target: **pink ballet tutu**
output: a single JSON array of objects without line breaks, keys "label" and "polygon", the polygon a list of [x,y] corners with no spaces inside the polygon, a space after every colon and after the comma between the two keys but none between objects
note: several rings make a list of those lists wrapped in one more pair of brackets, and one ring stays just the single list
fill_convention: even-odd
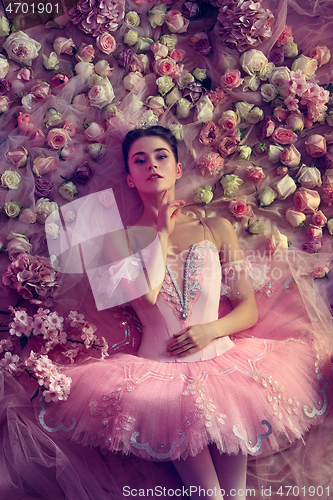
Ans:
[{"label": "pink ballet tutu", "polygon": [[287,445],[301,436],[313,423],[318,423],[327,408],[327,386],[330,374],[325,370],[319,371],[317,354],[308,341],[300,340],[274,341],[248,338],[236,340],[233,348],[217,358],[195,363],[166,363],[148,360],[127,354],[115,354],[110,360],[100,361],[66,370],[66,375],[73,378],[73,388],[68,402],[48,405],[41,401],[39,418],[41,425],[49,432],[56,431],[69,437],[75,442],[100,448],[103,452],[121,450],[125,453],[133,453],[147,460],[172,460],[198,454],[206,444],[216,443],[221,453],[238,453],[263,454]]}]

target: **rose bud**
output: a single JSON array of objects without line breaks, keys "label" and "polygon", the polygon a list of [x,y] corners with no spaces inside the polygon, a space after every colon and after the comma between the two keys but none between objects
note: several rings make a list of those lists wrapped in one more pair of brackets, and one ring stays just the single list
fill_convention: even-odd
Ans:
[{"label": "rose bud", "polygon": [[55,158],[53,157],[47,157],[43,154],[34,159],[33,166],[33,171],[36,175],[41,176],[51,172],[57,169],[57,162]]},{"label": "rose bud", "polygon": [[58,191],[61,196],[65,199],[69,201],[73,201],[75,195],[78,194],[75,184],[71,181],[67,181],[60,186]]},{"label": "rose bud", "polygon": [[44,100],[49,96],[51,92],[51,88],[49,84],[39,79],[38,79],[35,85],[31,88],[30,92],[38,102]]},{"label": "rose bud", "polygon": [[46,139],[46,137],[44,133],[39,129],[38,129],[32,134],[30,144],[31,147],[40,147],[44,146]]},{"label": "rose bud", "polygon": [[311,156],[317,158],[322,156],[326,154],[327,148],[326,144],[326,140],[324,136],[317,134],[313,134],[305,141],[306,149],[307,153]]},{"label": "rose bud", "polygon": [[327,223],[327,219],[323,212],[321,211],[317,211],[313,214],[312,219],[312,221],[314,225],[321,227],[325,225]]},{"label": "rose bud", "polygon": [[322,228],[316,225],[310,224],[307,229],[307,234],[310,239],[314,239],[321,238],[322,234]]},{"label": "rose bud", "polygon": [[27,113],[25,113],[19,112],[19,114],[17,118],[18,129],[26,135],[30,135],[35,127],[35,123],[31,115]]},{"label": "rose bud", "polygon": [[294,209],[291,208],[287,210],[286,215],[286,219],[289,223],[291,226],[295,228],[301,226],[299,225],[304,225],[304,221],[306,220],[306,215],[302,212],[300,212]]},{"label": "rose bud", "polygon": [[67,76],[62,74],[57,74],[53,76],[52,77],[51,82],[53,86],[57,88],[61,88],[65,86],[68,82],[69,80]]},{"label": "rose bud", "polygon": [[77,182],[81,184],[85,184],[89,181],[93,174],[93,172],[90,166],[89,165],[86,161],[76,168],[73,174],[73,179]]},{"label": "rose bud", "polygon": [[86,150],[91,156],[97,162],[105,156],[106,152],[106,146],[100,143],[92,143],[87,146]]},{"label": "rose bud", "polygon": [[6,155],[8,157],[14,162],[17,167],[23,167],[26,165],[28,154],[28,152],[25,147],[21,146],[16,149],[7,152]]}]

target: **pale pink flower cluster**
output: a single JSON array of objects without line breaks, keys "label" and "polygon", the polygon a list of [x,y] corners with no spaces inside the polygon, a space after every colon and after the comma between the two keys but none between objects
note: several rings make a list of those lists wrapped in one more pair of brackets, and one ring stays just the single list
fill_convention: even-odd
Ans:
[{"label": "pale pink flower cluster", "polygon": [[20,371],[20,359],[18,355],[14,354],[14,355],[11,353],[7,351],[4,355],[4,356],[0,361],[0,372],[6,371],[12,374]]},{"label": "pale pink flower cluster", "polygon": [[106,2],[102,0],[79,0],[75,7],[69,11],[69,13],[72,23],[77,25],[83,32],[96,37],[106,31],[111,32],[115,31],[119,26],[120,21],[124,18],[125,12],[125,0],[110,0]]},{"label": "pale pink flower cluster", "polygon": [[290,79],[288,91],[288,96],[284,101],[285,104],[289,111],[299,111],[299,105],[306,106],[307,108],[307,113],[310,119],[314,122],[323,120],[330,94],[329,91],[324,89],[312,80],[307,80],[304,74],[299,70],[290,72]]},{"label": "pale pink flower cluster", "polygon": [[14,335],[18,337],[26,336],[29,337],[32,331],[33,326],[33,322],[31,317],[27,314],[25,309],[18,309],[16,310],[10,306],[10,310],[14,313],[14,318],[13,322],[9,324],[9,331],[10,335]]}]

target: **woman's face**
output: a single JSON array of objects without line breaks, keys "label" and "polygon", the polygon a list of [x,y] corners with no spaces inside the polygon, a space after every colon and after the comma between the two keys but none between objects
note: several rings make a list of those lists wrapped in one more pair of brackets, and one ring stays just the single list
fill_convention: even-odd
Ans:
[{"label": "woman's face", "polygon": [[139,193],[157,193],[165,191],[174,187],[176,180],[180,178],[182,174],[182,168],[180,163],[177,163],[169,143],[160,137],[154,136],[138,138],[130,147],[128,155],[128,160],[129,172],[126,176],[129,187],[136,187]]}]

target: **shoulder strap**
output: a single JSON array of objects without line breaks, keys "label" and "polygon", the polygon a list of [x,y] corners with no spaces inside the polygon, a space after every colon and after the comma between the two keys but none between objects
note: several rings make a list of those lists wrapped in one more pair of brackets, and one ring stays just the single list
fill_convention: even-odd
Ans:
[{"label": "shoulder strap", "polygon": [[199,220],[203,227],[204,233],[204,239],[207,239],[211,241],[216,247],[217,249],[216,241],[212,232],[209,227],[205,221],[205,219],[201,219],[201,217]]}]

